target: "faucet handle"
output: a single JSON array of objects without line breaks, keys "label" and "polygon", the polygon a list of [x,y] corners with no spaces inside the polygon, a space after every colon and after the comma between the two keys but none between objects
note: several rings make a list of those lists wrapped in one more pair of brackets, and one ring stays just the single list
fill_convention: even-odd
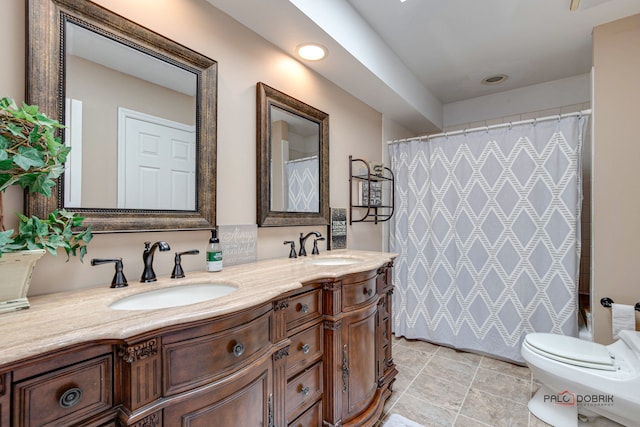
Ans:
[{"label": "faucet handle", "polygon": [[174,262],[174,268],[171,274],[171,278],[184,278],[185,276],[184,272],[181,265],[181,255],[195,255],[199,254],[199,250],[197,249],[190,250],[181,252],[176,252]]},{"label": "faucet handle", "polygon": [[314,239],[314,244],[312,252],[312,255],[317,255],[319,254],[319,250],[317,244],[318,241],[324,241],[325,239],[324,237],[320,237],[316,239]]},{"label": "faucet handle", "polygon": [[117,288],[129,286],[127,280],[123,273],[123,267],[122,258],[113,258],[111,259],[91,259],[91,266],[99,265],[112,262],[115,263],[115,273],[111,284],[111,288]]},{"label": "faucet handle", "polygon": [[283,244],[290,244],[290,251],[289,258],[297,258],[297,256],[295,246],[295,242],[293,241],[284,241]]}]

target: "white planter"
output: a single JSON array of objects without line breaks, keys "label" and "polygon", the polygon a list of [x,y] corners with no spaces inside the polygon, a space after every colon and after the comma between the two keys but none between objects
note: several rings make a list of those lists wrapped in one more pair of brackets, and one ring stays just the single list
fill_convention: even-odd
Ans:
[{"label": "white planter", "polygon": [[27,293],[31,282],[31,278],[33,270],[37,261],[45,254],[45,250],[31,250],[12,253],[3,253],[0,259],[0,313],[29,308],[29,303],[27,299]]}]

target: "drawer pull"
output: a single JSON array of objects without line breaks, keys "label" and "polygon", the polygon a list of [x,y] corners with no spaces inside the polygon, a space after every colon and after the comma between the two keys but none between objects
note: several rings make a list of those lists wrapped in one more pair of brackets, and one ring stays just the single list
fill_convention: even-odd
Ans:
[{"label": "drawer pull", "polygon": [[236,343],[233,348],[233,353],[235,357],[240,357],[244,352],[245,348],[243,344],[241,343]]},{"label": "drawer pull", "polygon": [[61,408],[70,408],[74,406],[79,403],[82,397],[82,389],[74,387],[65,391],[61,396],[59,400],[59,404]]},{"label": "drawer pull", "polygon": [[371,296],[373,293],[373,289],[369,288],[364,288],[364,292],[367,296]]},{"label": "drawer pull", "polygon": [[309,311],[309,307],[308,304],[301,304],[300,309],[301,312],[303,313],[307,313]]},{"label": "drawer pull", "polygon": [[310,392],[310,388],[307,386],[303,386],[300,392],[305,396],[307,396]]},{"label": "drawer pull", "polygon": [[310,346],[309,344],[306,344],[302,345],[301,349],[304,354],[308,354],[310,350]]}]

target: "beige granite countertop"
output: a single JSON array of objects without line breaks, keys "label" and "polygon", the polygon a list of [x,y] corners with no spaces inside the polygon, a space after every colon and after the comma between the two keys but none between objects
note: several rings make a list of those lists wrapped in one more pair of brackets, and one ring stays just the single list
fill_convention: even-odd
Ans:
[{"label": "beige granite countertop", "polygon": [[[168,277],[159,277],[157,282],[149,284],[131,280],[126,288],[111,289],[108,284],[98,288],[44,295],[29,298],[31,309],[0,314],[0,367],[15,361],[89,340],[129,338],[158,328],[218,316],[247,308],[273,299],[282,293],[300,288],[303,283],[323,278],[330,278],[377,268],[394,259],[396,255],[391,253],[349,250],[335,250],[324,254],[293,259],[283,258],[267,260],[223,268],[221,272],[210,273],[205,271],[187,272],[184,279],[172,279]],[[238,287],[237,291],[217,299],[179,307],[150,310],[114,310],[108,307],[113,302],[129,295],[167,287],[212,282],[231,283]],[[356,264],[320,266],[311,264],[309,260],[328,257],[350,257],[359,259]]]}]

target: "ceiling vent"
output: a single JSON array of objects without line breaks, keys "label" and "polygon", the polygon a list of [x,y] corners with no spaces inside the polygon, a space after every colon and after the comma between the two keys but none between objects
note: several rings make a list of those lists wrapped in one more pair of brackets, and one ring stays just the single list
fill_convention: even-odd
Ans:
[{"label": "ceiling vent", "polygon": [[484,85],[494,85],[499,84],[507,80],[508,76],[504,74],[499,74],[490,76],[483,78],[481,82]]}]

